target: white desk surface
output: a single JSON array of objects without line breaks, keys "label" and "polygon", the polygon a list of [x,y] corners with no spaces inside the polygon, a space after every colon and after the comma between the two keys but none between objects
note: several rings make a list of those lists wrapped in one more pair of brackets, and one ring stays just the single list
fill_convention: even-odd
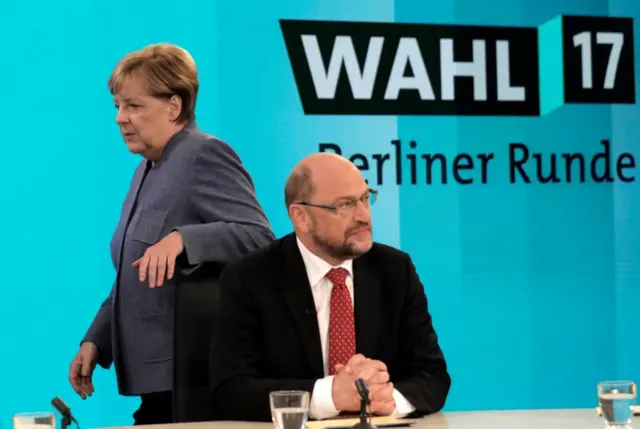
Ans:
[{"label": "white desk surface", "polygon": [[[416,429],[568,429],[604,429],[604,423],[603,419],[597,416],[594,408],[584,409],[532,410],[510,411],[488,411],[440,413],[421,419],[410,420],[416,422],[409,428]],[[151,429],[274,429],[273,423],[237,422],[217,421],[219,422],[186,423],[146,426],[136,426],[140,429],[146,428]],[[133,428],[125,426],[117,429]],[[640,428],[640,421],[636,426]]]}]

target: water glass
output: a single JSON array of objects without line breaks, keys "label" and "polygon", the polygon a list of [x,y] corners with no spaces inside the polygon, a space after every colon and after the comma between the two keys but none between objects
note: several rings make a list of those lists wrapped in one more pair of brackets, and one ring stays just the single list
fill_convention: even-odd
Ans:
[{"label": "water glass", "polygon": [[56,418],[54,414],[50,412],[28,412],[26,413],[18,413],[13,416],[13,429],[55,429],[56,425]]},{"label": "water glass", "polygon": [[606,427],[610,429],[618,429],[631,428],[631,423],[636,403],[636,384],[631,381],[607,381],[598,383],[598,399]]},{"label": "water glass", "polygon": [[310,393],[305,391],[276,391],[270,393],[269,397],[272,419],[277,429],[304,429],[308,418],[308,414],[310,398]]}]

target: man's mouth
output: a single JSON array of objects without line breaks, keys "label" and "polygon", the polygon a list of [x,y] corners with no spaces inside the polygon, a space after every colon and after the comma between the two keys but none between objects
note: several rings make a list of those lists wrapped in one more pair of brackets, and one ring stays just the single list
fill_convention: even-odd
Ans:
[{"label": "man's mouth", "polygon": [[352,232],[350,235],[360,235],[365,233],[369,233],[370,232],[370,228],[361,228]]}]

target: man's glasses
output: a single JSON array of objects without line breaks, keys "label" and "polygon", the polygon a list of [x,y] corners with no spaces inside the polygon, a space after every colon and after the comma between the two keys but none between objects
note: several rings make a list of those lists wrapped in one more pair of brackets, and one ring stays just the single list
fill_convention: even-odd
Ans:
[{"label": "man's glasses", "polygon": [[305,206],[320,208],[333,211],[341,215],[350,215],[354,213],[357,207],[359,202],[362,202],[367,209],[368,209],[377,201],[378,191],[370,188],[360,199],[348,198],[340,199],[335,205],[319,204],[315,204],[307,202],[298,202],[297,204]]}]

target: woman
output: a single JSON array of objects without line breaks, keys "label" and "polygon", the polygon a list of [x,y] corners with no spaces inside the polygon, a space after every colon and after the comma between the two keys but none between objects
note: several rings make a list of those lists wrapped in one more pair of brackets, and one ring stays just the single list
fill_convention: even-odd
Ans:
[{"label": "woman", "polygon": [[274,240],[267,218],[257,200],[252,180],[235,152],[225,143],[200,131],[195,124],[195,104],[199,85],[196,64],[184,49],[173,45],[157,44],[126,55],[114,69],[108,83],[117,110],[116,121],[129,151],[144,157],[134,174],[111,245],[111,255],[117,271],[116,281],[89,329],[70,368],[70,381],[75,391],[84,399],[95,391],[90,378],[96,363],[107,369],[114,363],[121,395],[141,395],[141,405],[134,415],[136,424],[171,423],[172,354],[174,278],[177,268],[189,272],[204,262],[227,263]]}]

